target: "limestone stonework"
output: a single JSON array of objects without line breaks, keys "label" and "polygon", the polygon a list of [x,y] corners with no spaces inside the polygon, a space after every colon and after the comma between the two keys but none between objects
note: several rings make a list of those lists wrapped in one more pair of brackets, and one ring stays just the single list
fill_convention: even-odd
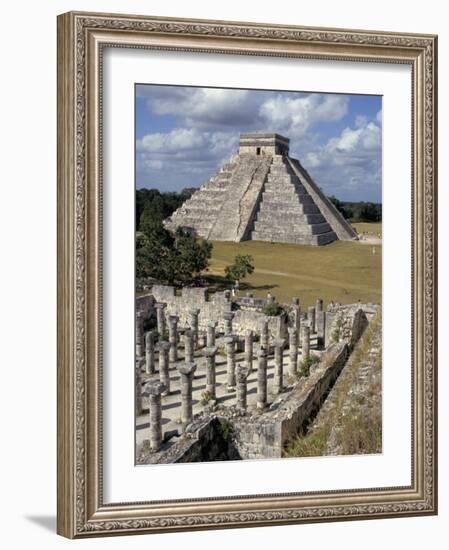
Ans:
[{"label": "limestone stonework", "polygon": [[146,390],[149,396],[149,408],[150,430],[150,447],[152,451],[157,451],[160,449],[162,441],[162,408],[161,397],[165,390],[164,384],[156,380],[154,380],[146,384]]},{"label": "limestone stonework", "polygon": [[196,369],[196,363],[186,363],[178,367],[179,372],[181,376],[181,422],[184,431],[186,427],[193,419],[192,398],[192,387],[193,375]]},{"label": "limestone stonework", "polygon": [[332,203],[322,192],[299,161],[289,156],[289,139],[277,134],[241,134],[239,152],[231,157],[214,176],[188,199],[164,222],[167,228],[173,230],[178,226],[211,240],[232,241],[253,240],[295,243],[313,245],[324,245],[338,239],[345,240],[357,240],[357,234]]}]

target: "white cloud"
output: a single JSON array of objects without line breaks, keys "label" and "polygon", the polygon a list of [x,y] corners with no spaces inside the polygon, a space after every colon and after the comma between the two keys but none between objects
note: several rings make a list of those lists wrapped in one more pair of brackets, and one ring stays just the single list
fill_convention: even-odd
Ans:
[{"label": "white cloud", "polygon": [[343,118],[347,114],[348,98],[344,96],[316,94],[297,97],[279,94],[262,103],[259,112],[262,118],[266,121],[266,125],[273,128],[274,131],[287,134],[291,138],[296,138],[304,136],[310,128],[318,123],[325,122],[334,122]]},{"label": "white cloud", "polygon": [[334,195],[343,200],[359,200],[362,195],[368,200],[377,201],[381,200],[381,149],[382,145],[381,134],[381,128],[374,122],[356,117],[355,128],[346,127],[337,137],[329,139],[326,144],[309,150],[303,157],[303,162],[306,168],[309,169],[317,184],[321,186],[327,194]]},{"label": "white cloud", "polygon": [[325,192],[341,198],[359,200],[360,196],[373,195],[379,200],[381,176],[381,109],[371,121],[364,115],[355,116],[353,125],[342,130],[339,135],[331,138],[323,144],[320,136],[324,124],[330,128],[348,114],[349,96],[333,94],[274,92],[165,86],[139,86],[137,92],[140,97],[146,98],[148,108],[153,114],[174,116],[177,127],[170,131],[149,133],[137,142],[137,166],[138,184],[158,187],[162,189],[181,189],[186,186],[201,185],[238,149],[239,132],[277,132],[291,138],[291,155],[302,162]]}]

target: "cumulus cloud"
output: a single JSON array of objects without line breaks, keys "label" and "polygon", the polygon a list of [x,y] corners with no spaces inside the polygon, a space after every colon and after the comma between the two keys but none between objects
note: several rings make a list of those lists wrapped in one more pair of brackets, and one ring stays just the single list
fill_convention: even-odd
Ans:
[{"label": "cumulus cloud", "polygon": [[265,101],[261,104],[259,112],[261,116],[265,121],[267,125],[276,129],[276,131],[285,133],[292,138],[303,137],[310,128],[320,122],[335,122],[346,116],[348,99],[344,96],[316,94],[297,97],[293,97],[289,95],[285,96],[279,93],[275,96]]},{"label": "cumulus cloud", "polygon": [[381,129],[377,122],[369,121],[366,117],[362,118],[357,117],[353,128],[347,127],[336,137],[331,138],[325,144],[307,152],[303,159],[303,163],[326,193],[348,200],[360,200],[361,190],[365,200],[381,201],[381,172],[382,142]]},{"label": "cumulus cloud", "polygon": [[234,132],[216,132],[202,131],[196,128],[175,128],[169,132],[148,134],[141,139],[137,140],[136,147],[137,175],[141,186],[149,183],[167,190],[171,189],[178,190],[192,185],[192,179],[197,185],[203,183],[238,147],[239,136]]},{"label": "cumulus cloud", "polygon": [[376,195],[380,201],[381,161],[381,110],[371,121],[364,113],[354,117],[352,125],[344,128],[341,132],[324,143],[320,133],[324,127],[330,128],[348,117],[350,96],[335,94],[278,92],[166,86],[137,86],[137,96],[143,99],[151,116],[171,116],[175,121],[174,128],[166,132],[148,133],[136,142],[136,165],[139,186],[155,186],[161,189],[179,190],[186,186],[199,185],[208,179],[238,148],[239,132],[276,132],[291,138],[291,155],[300,159],[326,193],[349,199],[360,195],[361,186],[369,190],[364,195]]}]

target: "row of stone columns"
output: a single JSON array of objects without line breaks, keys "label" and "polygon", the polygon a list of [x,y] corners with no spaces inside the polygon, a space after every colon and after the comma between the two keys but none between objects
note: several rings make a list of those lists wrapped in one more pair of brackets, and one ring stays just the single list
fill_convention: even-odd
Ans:
[{"label": "row of stone columns", "polygon": [[[158,451],[162,443],[162,397],[169,393],[169,386],[167,388],[167,381],[169,385],[169,377],[163,380],[153,380],[148,382],[145,389],[149,398],[150,442],[150,447],[152,451]],[[193,404],[192,399],[193,381],[193,377],[196,367],[196,363],[184,363],[178,367],[181,383],[181,420],[182,428],[183,432],[193,419]],[[141,403],[140,380],[140,373],[136,378],[138,381],[138,395],[140,395],[140,415],[142,411]]]},{"label": "row of stone columns", "polygon": [[[148,382],[148,390],[150,410],[150,445],[152,450],[159,450],[162,440],[161,415],[161,396],[170,394],[169,362],[177,362],[178,331],[177,326],[180,317],[172,315],[168,319],[168,342],[163,341],[159,342],[159,362],[160,380]],[[247,379],[252,370],[253,358],[253,332],[249,330],[245,334],[245,357],[243,365],[236,365],[236,338],[232,333],[233,312],[229,312],[224,315],[225,348],[227,359],[227,385],[229,390],[236,388],[237,407],[242,410],[247,409]],[[194,352],[198,345],[198,315],[200,310],[196,309],[190,312],[190,328],[184,333],[185,363],[178,367],[181,378],[181,419],[183,430],[193,420],[192,393],[193,376],[197,366],[194,362]],[[289,330],[289,357],[290,361],[289,374],[296,374],[297,370],[298,348],[300,332],[303,346],[303,359],[310,356],[310,332],[321,331],[323,315],[322,302],[308,308],[308,323],[301,323],[299,301],[293,303],[293,322]],[[264,409],[267,405],[267,357],[269,349],[269,322],[267,318],[262,325],[260,337],[260,349],[257,355],[257,408]],[[212,321],[207,326],[205,347],[203,353],[206,359],[206,389],[212,399],[216,399],[216,355],[218,350],[215,344],[217,322]],[[154,374],[155,336],[151,331],[144,335],[143,328],[143,315],[139,314],[136,317],[136,356],[140,359],[143,355],[143,344],[145,351],[145,369],[148,374]],[[273,392],[278,393],[282,392],[284,371],[283,359],[284,339],[278,338],[273,341],[275,367]],[[160,336],[165,335],[165,304],[156,304],[158,328]],[[141,411],[141,361],[136,361],[139,366],[136,381],[137,396],[136,401],[136,411]]]}]

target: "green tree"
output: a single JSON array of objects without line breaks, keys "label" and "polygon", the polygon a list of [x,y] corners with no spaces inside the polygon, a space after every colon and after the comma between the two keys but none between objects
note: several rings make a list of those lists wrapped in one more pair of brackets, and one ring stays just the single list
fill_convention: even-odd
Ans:
[{"label": "green tree", "polygon": [[236,255],[234,259],[234,263],[230,265],[225,267],[225,276],[230,280],[235,281],[239,281],[244,278],[249,274],[251,274],[254,272],[253,257],[250,255]]},{"label": "green tree", "polygon": [[177,282],[182,283],[190,282],[193,278],[199,275],[202,271],[207,269],[209,264],[209,260],[211,256],[213,245],[208,241],[197,238],[195,235],[185,231],[179,226],[174,233],[175,244],[175,273]]},{"label": "green tree", "polygon": [[173,234],[164,228],[161,222],[151,220],[142,227],[143,231],[139,232],[136,239],[136,277],[141,278],[152,278],[162,283],[171,284],[185,284],[190,282],[202,271],[207,269],[212,250],[212,243],[198,239],[195,235],[186,232],[179,228]]}]

